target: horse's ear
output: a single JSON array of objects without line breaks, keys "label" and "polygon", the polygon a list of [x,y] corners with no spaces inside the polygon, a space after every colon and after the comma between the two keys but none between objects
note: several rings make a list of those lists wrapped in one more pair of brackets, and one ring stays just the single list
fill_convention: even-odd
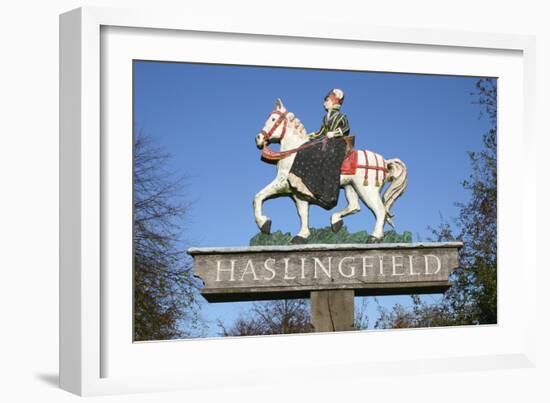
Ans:
[{"label": "horse's ear", "polygon": [[284,109],[284,106],[281,99],[279,98],[277,98],[275,102],[275,109],[280,110]]}]

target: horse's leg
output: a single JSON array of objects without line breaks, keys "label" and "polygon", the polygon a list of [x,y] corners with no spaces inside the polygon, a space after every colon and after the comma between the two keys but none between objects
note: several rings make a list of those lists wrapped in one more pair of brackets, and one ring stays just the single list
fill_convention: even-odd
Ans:
[{"label": "horse's leg", "polygon": [[255,220],[262,233],[269,234],[271,229],[271,219],[263,214],[262,209],[263,202],[273,196],[277,194],[282,193],[285,189],[285,181],[277,178],[265,187],[255,195],[253,202]]},{"label": "horse's leg", "polygon": [[348,201],[348,205],[343,209],[331,215],[331,227],[333,232],[338,232],[342,228],[343,224],[342,218],[349,215],[354,214],[360,211],[360,208],[358,195],[351,184],[346,184],[344,188],[346,200]]},{"label": "horse's leg", "polygon": [[370,237],[375,241],[381,241],[383,237],[384,233],[383,229],[386,212],[380,193],[380,188],[373,185],[363,186],[363,178],[357,176],[354,180],[354,188],[363,202],[373,213],[375,215],[376,221],[373,232],[372,232]]},{"label": "horse's leg", "polygon": [[292,196],[295,202],[301,225],[300,226],[300,230],[296,236],[292,238],[291,243],[296,244],[302,244],[307,242],[307,239],[310,235],[308,220],[309,212],[309,202],[301,199],[296,196]]}]

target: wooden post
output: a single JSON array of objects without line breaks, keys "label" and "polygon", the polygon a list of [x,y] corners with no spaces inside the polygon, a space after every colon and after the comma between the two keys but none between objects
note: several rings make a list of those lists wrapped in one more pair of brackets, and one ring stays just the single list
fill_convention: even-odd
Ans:
[{"label": "wooden post", "polygon": [[326,332],[354,330],[354,290],[325,290],[321,291],[314,291],[310,292],[311,316],[312,323],[316,332]]}]

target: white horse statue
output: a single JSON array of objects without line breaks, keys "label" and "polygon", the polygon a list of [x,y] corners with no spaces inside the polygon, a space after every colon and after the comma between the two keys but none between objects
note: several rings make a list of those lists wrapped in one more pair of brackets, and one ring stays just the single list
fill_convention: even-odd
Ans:
[{"label": "white horse statue", "polygon": [[[376,220],[374,228],[369,238],[369,242],[380,242],[384,235],[384,227],[385,221],[393,227],[392,216],[390,209],[393,204],[403,193],[407,185],[407,170],[405,164],[398,159],[385,160],[381,155],[366,150],[357,152],[357,168],[354,174],[340,174],[340,186],[344,188],[345,194],[348,204],[345,208],[332,214],[330,222],[332,230],[336,232],[341,229],[343,222],[342,218],[360,211],[359,197],[374,215]],[[259,149],[263,149],[267,154],[272,153],[267,147],[269,143],[280,143],[280,151],[273,154],[278,154],[277,174],[275,179],[255,195],[253,203],[255,219],[258,226],[263,233],[269,234],[271,230],[271,219],[262,213],[263,202],[269,199],[284,196],[293,197],[301,223],[299,232],[292,239],[292,243],[305,243],[310,235],[308,222],[309,208],[310,203],[295,192],[290,184],[289,174],[297,152],[301,149],[308,146],[309,136],[301,121],[285,108],[281,100],[277,99],[275,103],[275,108],[268,117],[261,132],[256,137],[256,144]],[[386,182],[390,183],[389,187],[385,190],[382,197],[381,192]],[[375,160],[377,165],[372,165]]]}]

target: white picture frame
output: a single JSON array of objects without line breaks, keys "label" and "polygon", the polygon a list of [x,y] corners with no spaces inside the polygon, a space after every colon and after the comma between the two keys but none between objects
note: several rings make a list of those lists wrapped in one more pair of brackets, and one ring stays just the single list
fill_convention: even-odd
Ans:
[{"label": "white picture frame", "polygon": [[[525,189],[535,187],[536,173],[523,177],[511,169],[511,152],[525,165],[534,148],[534,39],[529,36],[374,27],[306,21],[298,25],[266,21],[201,19],[191,15],[174,15],[146,10],[120,10],[96,8],[83,8],[63,14],[60,19],[60,384],[62,388],[80,395],[127,393],[237,385],[241,386],[287,382],[299,376],[302,380],[342,379],[388,374],[527,367],[534,365],[534,325],[529,316],[535,312],[535,284],[527,280],[536,276],[535,243],[529,242],[528,235],[535,233],[535,210],[529,208]],[[203,55],[200,50],[237,37],[249,45],[269,42],[271,46],[307,46],[313,41],[320,46],[356,52],[386,52],[384,60],[396,63],[409,51],[425,54],[424,65],[414,57],[401,71],[455,75],[470,56],[484,62],[468,67],[480,75],[496,76],[490,72],[502,71],[505,91],[499,99],[499,171],[499,262],[499,325],[491,326],[307,335],[133,343],[128,323],[131,319],[131,284],[127,270],[116,276],[108,270],[110,259],[118,259],[126,267],[129,260],[127,235],[131,228],[127,213],[127,197],[131,179],[127,171],[117,171],[109,159],[120,151],[122,166],[127,167],[131,150],[126,137],[109,135],[113,123],[124,133],[128,122],[110,122],[111,115],[126,116],[131,107],[131,90],[118,69],[127,67],[126,61],[143,51],[154,60],[172,60],[171,50],[188,33],[193,33],[191,40],[202,41],[200,47],[189,42],[187,53],[211,62],[273,64],[273,60],[259,52],[243,52],[231,46],[234,56],[220,51],[214,56]],[[506,195],[514,197],[514,183],[521,183],[519,210],[506,199]],[[319,66],[312,50],[312,57],[296,61],[296,66]],[[114,190],[120,188],[122,205],[111,205]],[[392,71],[381,60],[378,66],[369,60],[370,69]],[[332,352],[338,346],[338,355],[318,355],[320,345]],[[521,301],[507,301],[512,289],[522,294]],[[101,74],[110,74],[121,80],[106,80]],[[110,242],[124,246],[114,253]],[[506,250],[515,241],[514,256]],[[504,269],[516,266],[514,277]],[[474,341],[468,345],[459,345],[462,340]],[[447,56],[439,59],[435,53],[442,53]],[[343,67],[329,64],[321,67]]]}]

